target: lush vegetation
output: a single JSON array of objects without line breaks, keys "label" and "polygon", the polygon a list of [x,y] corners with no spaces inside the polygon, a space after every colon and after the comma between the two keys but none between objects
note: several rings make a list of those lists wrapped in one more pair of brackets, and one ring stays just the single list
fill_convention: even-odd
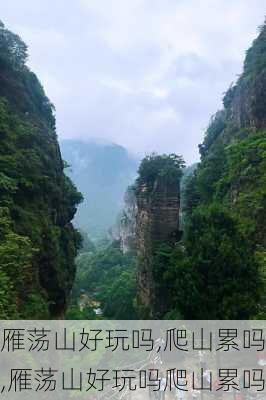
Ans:
[{"label": "lush vegetation", "polygon": [[167,317],[178,317],[190,319],[246,319],[257,314],[258,307],[262,285],[258,272],[258,265],[253,246],[241,232],[237,223],[227,211],[217,204],[213,204],[209,207],[199,207],[194,211],[186,229],[186,235],[182,243],[176,246],[173,252],[163,248],[158,251],[158,257],[164,257],[167,267],[164,277],[168,285],[174,307]]},{"label": "lush vegetation", "polygon": [[45,318],[58,315],[64,310],[75,273],[74,259],[79,240],[79,236],[70,223],[76,211],[76,206],[83,198],[63,172],[63,165],[55,131],[55,122],[53,107],[45,95],[43,89],[35,75],[26,67],[27,47],[19,37],[6,29],[1,22],[0,30],[0,230],[0,318]]},{"label": "lush vegetation", "polygon": [[136,192],[140,191],[143,184],[147,186],[148,192],[151,192],[154,188],[155,181],[161,178],[166,182],[168,182],[173,185],[180,180],[183,174],[183,169],[185,165],[184,161],[182,157],[175,154],[166,155],[168,154],[159,155],[155,153],[150,154],[152,155],[147,155],[142,161],[139,167],[138,172],[138,177],[135,184]]},{"label": "lush vegetation", "polygon": [[186,179],[184,191],[185,232],[181,242],[176,244],[175,249],[168,243],[162,243],[157,250],[155,267],[158,277],[164,277],[161,285],[167,288],[167,293],[174,307],[167,313],[166,318],[211,319],[228,319],[265,318],[265,282],[266,254],[265,245],[266,229],[266,131],[258,131],[225,146],[214,142],[211,151],[203,156],[202,160],[195,172]]},{"label": "lush vegetation", "polygon": [[[76,279],[72,294],[71,305],[68,311],[67,318],[72,319],[74,314],[75,319],[81,319],[85,314],[95,318],[95,313],[93,316],[91,303],[98,303],[103,313],[103,318],[116,319],[132,319],[136,318],[136,314],[134,306],[134,302],[136,294],[136,263],[134,255],[130,253],[126,254],[122,253],[118,242],[115,242],[105,247],[86,252],[81,251],[76,260],[77,266],[77,272]],[[85,308],[80,307],[81,299],[84,296],[88,301]]]}]

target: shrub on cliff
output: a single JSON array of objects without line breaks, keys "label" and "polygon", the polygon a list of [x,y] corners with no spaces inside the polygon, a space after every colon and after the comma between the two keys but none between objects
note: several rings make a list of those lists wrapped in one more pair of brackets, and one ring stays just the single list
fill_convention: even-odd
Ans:
[{"label": "shrub on cliff", "polygon": [[182,175],[182,170],[185,165],[184,161],[182,157],[175,154],[165,155],[167,154],[159,155],[155,154],[157,153],[153,153],[144,158],[141,163],[138,170],[138,176],[135,187],[137,192],[140,190],[142,184],[147,185],[148,191],[152,191],[156,180],[159,176],[166,180],[175,183],[181,179]]}]

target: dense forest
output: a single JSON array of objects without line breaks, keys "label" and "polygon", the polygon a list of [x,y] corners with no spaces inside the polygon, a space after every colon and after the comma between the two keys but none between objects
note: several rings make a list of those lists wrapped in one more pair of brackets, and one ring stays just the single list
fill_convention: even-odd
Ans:
[{"label": "dense forest", "polygon": [[[129,252],[125,255],[121,250],[119,242],[113,242],[98,247],[82,248],[76,260],[77,266],[77,275],[72,294],[69,308],[66,315],[67,319],[94,319],[98,318],[121,319],[137,319],[137,314],[134,300],[137,294],[136,279],[136,258],[133,252]],[[102,314],[97,316],[94,310],[98,308],[102,310]]]},{"label": "dense forest", "polygon": [[[56,133],[54,109],[36,76],[27,66],[27,47],[21,38],[8,30],[0,22],[0,319],[54,318],[85,319],[107,318],[114,319],[160,318],[165,319],[265,319],[266,265],[266,23],[261,27],[258,37],[247,52],[243,72],[236,83],[230,87],[223,99],[223,108],[212,117],[203,141],[199,147],[201,160],[198,164],[186,167],[182,155],[151,154],[145,157],[140,164],[137,178],[126,194],[124,208],[106,238],[92,242],[89,231],[78,232],[71,223],[83,196],[65,173],[66,164],[62,159]],[[123,171],[119,171],[117,182],[121,183],[121,176],[129,176],[134,168],[122,151]],[[93,186],[83,177],[83,185],[87,185],[86,198]],[[115,211],[110,211],[113,223]],[[107,190],[104,200],[108,201]]]}]

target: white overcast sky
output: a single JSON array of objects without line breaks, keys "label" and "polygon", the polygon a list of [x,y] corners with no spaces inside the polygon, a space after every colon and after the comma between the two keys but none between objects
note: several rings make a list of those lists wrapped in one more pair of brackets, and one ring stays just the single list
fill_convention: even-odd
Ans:
[{"label": "white overcast sky", "polygon": [[241,72],[245,53],[257,34],[257,27],[263,23],[266,9],[266,0],[23,0],[1,0],[0,17],[8,28],[19,34],[28,45],[30,57],[28,65],[36,72],[44,87],[47,94],[56,107],[57,129],[60,138],[99,138],[121,144],[139,156],[152,151],[182,153],[189,164],[198,159],[198,145],[202,140],[210,116],[220,108],[223,94]]}]

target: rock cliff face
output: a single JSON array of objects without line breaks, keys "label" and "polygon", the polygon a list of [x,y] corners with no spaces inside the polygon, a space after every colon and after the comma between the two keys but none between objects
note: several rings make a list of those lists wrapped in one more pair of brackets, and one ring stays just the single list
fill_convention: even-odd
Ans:
[{"label": "rock cliff face", "polygon": [[153,182],[152,186],[143,179],[139,184],[137,188],[137,206],[136,233],[138,257],[138,302],[141,316],[147,318],[158,318],[164,314],[168,307],[167,290],[163,283],[163,265],[156,266],[156,253],[162,244],[173,245],[180,239],[179,221],[180,213],[180,181],[177,176],[175,180],[168,180],[166,176],[161,175],[161,169],[159,169]]},{"label": "rock cliff face", "polygon": [[225,107],[228,112],[228,122],[238,129],[245,128],[249,128],[255,130],[265,129],[266,125],[266,100],[265,96],[266,78],[266,29],[265,24],[260,28],[259,36],[256,38],[251,47],[247,52],[246,58],[244,64],[244,70],[237,83],[227,93],[225,97]]},{"label": "rock cliff face", "polygon": [[126,192],[124,198],[124,208],[121,215],[120,222],[120,239],[121,249],[124,254],[130,251],[134,251],[136,248],[136,227],[137,205],[135,193],[133,187],[129,187]]},{"label": "rock cliff face", "polygon": [[254,225],[254,235],[258,244],[266,245],[266,232],[263,226],[265,219],[265,157],[264,152],[266,131],[266,23],[260,29],[260,33],[247,53],[242,74],[234,86],[229,89],[224,98],[224,109],[218,112],[212,119],[203,143],[200,147],[202,158],[202,162],[199,166],[197,174],[198,181],[208,173],[209,177],[209,196],[202,196],[202,190],[199,190],[199,199],[202,203],[213,201],[216,191],[222,199],[230,199],[230,207],[243,217],[250,219]]},{"label": "rock cliff face", "polygon": [[136,198],[134,188],[133,186],[129,186],[126,191],[124,195],[124,203],[122,211],[118,215],[116,224],[111,227],[108,232],[111,240],[119,242],[120,244],[121,251],[125,254],[132,251],[133,253],[136,249],[136,227],[137,205]]},{"label": "rock cliff face", "polygon": [[0,279],[0,318],[37,318],[62,317],[67,304],[69,294],[74,280],[75,270],[74,260],[78,242],[78,235],[71,223],[76,211],[76,205],[81,201],[81,196],[64,173],[64,165],[62,160],[55,130],[55,122],[53,108],[37,78],[26,66],[27,48],[20,38],[9,31],[0,22]]}]

